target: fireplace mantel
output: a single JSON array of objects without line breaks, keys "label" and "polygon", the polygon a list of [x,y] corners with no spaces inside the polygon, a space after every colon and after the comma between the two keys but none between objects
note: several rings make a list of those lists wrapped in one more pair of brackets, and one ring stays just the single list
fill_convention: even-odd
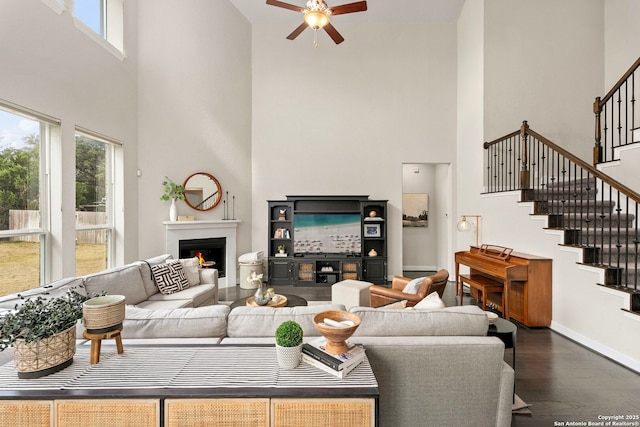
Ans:
[{"label": "fireplace mantel", "polygon": [[219,288],[232,287],[237,284],[237,230],[240,220],[196,220],[192,221],[164,221],[166,233],[166,252],[170,254],[177,259],[179,256],[179,240],[214,238],[226,237],[226,248],[225,252],[226,262],[225,268],[227,277],[219,279]]}]

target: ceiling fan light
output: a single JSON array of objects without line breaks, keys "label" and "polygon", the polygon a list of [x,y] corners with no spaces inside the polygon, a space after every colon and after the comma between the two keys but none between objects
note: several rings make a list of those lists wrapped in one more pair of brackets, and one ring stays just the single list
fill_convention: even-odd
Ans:
[{"label": "ceiling fan light", "polygon": [[329,23],[329,18],[327,14],[323,12],[319,11],[307,11],[304,16],[304,20],[308,26],[314,30],[322,29],[324,27]]}]

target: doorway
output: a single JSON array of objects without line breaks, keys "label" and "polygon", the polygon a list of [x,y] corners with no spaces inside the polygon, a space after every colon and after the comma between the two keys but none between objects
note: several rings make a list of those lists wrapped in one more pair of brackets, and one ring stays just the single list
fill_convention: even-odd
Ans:
[{"label": "doorway", "polygon": [[447,163],[402,163],[402,196],[403,204],[402,209],[403,217],[402,240],[402,263],[403,271],[420,272],[430,272],[445,268],[452,272],[452,239],[451,212],[453,192],[451,170],[451,165]]}]

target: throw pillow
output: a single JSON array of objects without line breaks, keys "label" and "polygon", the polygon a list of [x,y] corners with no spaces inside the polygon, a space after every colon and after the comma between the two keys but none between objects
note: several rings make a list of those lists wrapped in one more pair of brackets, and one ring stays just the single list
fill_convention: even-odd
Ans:
[{"label": "throw pillow", "polygon": [[413,294],[417,294],[417,293],[421,286],[423,281],[424,281],[425,277],[420,277],[410,281],[405,287],[402,292],[404,293]]},{"label": "throw pillow", "polygon": [[182,265],[179,261],[174,261],[169,263],[152,265],[151,270],[156,284],[161,293],[166,294],[173,294],[189,287],[189,282],[185,275]]},{"label": "throw pillow", "polygon": [[414,307],[414,309],[423,310],[438,310],[446,307],[442,300],[439,296],[437,292],[433,292],[428,295],[421,301],[417,303]]},{"label": "throw pillow", "polygon": [[[199,261],[197,257],[192,257],[194,258],[180,259],[179,261],[181,264],[185,273],[185,275],[189,282],[189,286],[196,286],[200,284],[199,269]],[[166,262],[171,262],[170,260]]]},{"label": "throw pillow", "polygon": [[407,300],[399,300],[401,301],[397,301],[386,304],[377,307],[375,308],[394,309],[402,309],[406,308]]}]

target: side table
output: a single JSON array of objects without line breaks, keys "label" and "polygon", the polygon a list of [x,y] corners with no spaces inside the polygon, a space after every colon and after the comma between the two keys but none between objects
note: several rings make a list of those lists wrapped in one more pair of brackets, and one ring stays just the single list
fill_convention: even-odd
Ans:
[{"label": "side table", "polygon": [[[514,323],[502,318],[498,318],[495,322],[489,325],[487,336],[496,336],[504,343],[505,349],[512,348],[512,366],[515,374],[516,366],[516,356],[517,334],[517,327]],[[514,382],[514,400],[515,398],[515,380]]]}]

